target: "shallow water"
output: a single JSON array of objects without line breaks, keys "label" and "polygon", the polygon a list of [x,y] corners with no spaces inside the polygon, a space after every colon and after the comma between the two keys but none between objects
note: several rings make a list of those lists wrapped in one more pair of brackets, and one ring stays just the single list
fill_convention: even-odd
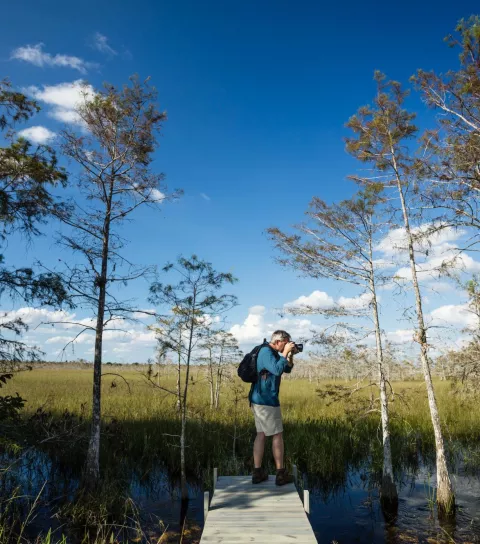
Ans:
[{"label": "shallow water", "polygon": [[[325,482],[310,474],[310,480],[318,482],[310,488],[310,521],[319,543],[352,543],[465,542],[480,543],[480,478],[466,474],[460,467],[452,476],[458,508],[455,523],[439,523],[435,512],[429,509],[429,500],[434,496],[435,478],[425,466],[414,473],[404,472],[397,483],[399,494],[399,508],[396,518],[387,522],[380,508],[378,490],[373,483],[374,477],[366,470],[352,470],[347,472],[345,482],[341,485]],[[45,534],[49,528],[54,529],[57,539],[66,532],[61,520],[52,517],[61,502],[73,496],[78,485],[77,477],[64,466],[58,466],[44,453],[31,451],[15,462],[0,482],[0,492],[5,498],[15,487],[19,486],[19,494],[35,497],[41,492],[34,518],[27,528],[27,535],[32,539],[40,533]],[[181,503],[178,486],[164,469],[156,468],[143,475],[131,473],[128,477],[129,483],[125,491],[132,499],[138,509],[138,517],[145,535],[158,538],[165,529],[176,532],[182,528]],[[203,520],[203,491],[199,482],[190,482],[191,497],[186,516],[186,526],[202,528]],[[68,531],[68,542],[76,542],[77,538],[73,532]],[[7,466],[13,459],[5,456],[1,459],[3,467]],[[182,539],[184,543],[198,541],[190,537]]]},{"label": "shallow water", "polygon": [[445,542],[480,542],[480,479],[458,474],[453,477],[458,509],[455,524],[447,523],[440,525],[435,511],[429,509],[429,498],[434,495],[435,479],[426,469],[422,469],[416,474],[405,474],[398,486],[399,498],[399,506],[396,518],[387,522],[381,511],[378,490],[370,487],[364,473],[350,473],[347,487],[343,492],[337,491],[327,498],[321,496],[313,490],[310,499],[310,521],[319,542],[328,543],[335,541],[342,543],[373,543],[420,542],[436,541]]}]

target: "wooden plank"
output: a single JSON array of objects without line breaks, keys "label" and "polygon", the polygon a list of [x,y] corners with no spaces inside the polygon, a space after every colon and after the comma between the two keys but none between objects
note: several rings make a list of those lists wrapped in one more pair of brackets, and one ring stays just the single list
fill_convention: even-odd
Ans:
[{"label": "wooden plank", "polygon": [[210,492],[206,491],[204,493],[204,519],[206,524],[207,516],[208,518],[209,504],[209,493]]},{"label": "wooden plank", "polygon": [[294,484],[279,487],[275,485],[275,476],[270,476],[269,480],[257,485],[251,484],[251,476],[219,476],[216,480],[215,490],[211,501],[207,519],[201,539],[201,544],[243,544],[249,542],[268,544],[294,542],[300,544],[315,544],[317,541],[309,522]]}]

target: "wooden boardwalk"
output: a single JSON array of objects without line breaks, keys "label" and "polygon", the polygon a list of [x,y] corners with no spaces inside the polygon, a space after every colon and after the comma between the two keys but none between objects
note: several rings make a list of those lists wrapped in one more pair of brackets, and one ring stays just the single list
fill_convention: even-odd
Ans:
[{"label": "wooden boardwalk", "polygon": [[260,484],[252,485],[250,476],[224,476],[218,478],[206,519],[200,544],[211,544],[278,543],[317,544],[316,539],[295,486],[291,484],[279,487],[275,486],[275,476],[270,475],[269,480]]}]

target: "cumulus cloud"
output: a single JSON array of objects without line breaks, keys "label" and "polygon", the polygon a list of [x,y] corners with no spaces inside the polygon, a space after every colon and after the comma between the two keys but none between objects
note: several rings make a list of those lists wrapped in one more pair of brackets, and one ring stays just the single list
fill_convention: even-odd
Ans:
[{"label": "cumulus cloud", "polygon": [[45,127],[41,126],[33,126],[25,129],[19,132],[19,136],[20,136],[30,141],[35,144],[45,144],[51,141],[56,138],[56,133],[51,131]]},{"label": "cumulus cloud", "polygon": [[[342,297],[344,296],[339,297],[338,302],[339,305],[347,309],[358,310],[365,308],[370,304],[372,299],[372,295],[368,293],[364,293],[356,297]],[[379,297],[376,298],[379,300]]]},{"label": "cumulus cloud", "polygon": [[336,303],[341,306],[347,309],[358,310],[367,307],[371,300],[371,294],[365,293],[355,297],[346,297],[342,296],[338,298],[337,302],[335,303],[334,299],[324,291],[315,290],[308,296],[303,295],[292,301],[288,302],[283,306],[285,310],[306,308],[305,310],[325,309],[334,307]]},{"label": "cumulus cloud", "polygon": [[152,199],[159,202],[163,201],[166,197],[166,195],[159,190],[155,188],[153,190],[152,188],[150,195]]},{"label": "cumulus cloud", "polygon": [[264,317],[266,310],[265,306],[258,305],[250,308],[249,313],[243,324],[237,324],[231,327],[230,331],[237,339],[240,344],[251,342],[256,342],[263,335],[265,328]]},{"label": "cumulus cloud", "polygon": [[306,296],[302,296],[290,302],[287,302],[284,306],[285,309],[297,308],[301,307],[310,308],[327,308],[333,306],[334,302],[333,298],[329,296],[326,292],[315,290],[310,295]]},{"label": "cumulus cloud", "polygon": [[[432,251],[433,255],[424,262],[418,262],[416,266],[417,274],[419,279],[425,281],[431,281],[439,278],[444,267],[452,268],[464,272],[475,273],[480,271],[480,262],[475,260],[467,254],[463,253],[458,253],[451,248],[442,248],[442,251]],[[411,266],[406,266],[398,269],[395,274],[395,278],[406,280],[412,280]],[[434,283],[431,288],[436,288]]]},{"label": "cumulus cloud", "polygon": [[[15,310],[0,312],[0,324],[19,317],[29,326],[28,343],[37,345],[46,352],[46,357],[68,356],[69,352],[65,353],[63,349],[69,343],[76,356],[85,357],[90,354],[88,347],[94,344],[94,332],[91,328],[95,328],[96,320],[93,316],[80,316],[73,312],[43,308],[24,307]],[[145,360],[152,355],[156,340],[154,332],[147,330],[143,323],[137,323],[126,326],[125,320],[119,318],[110,323],[104,333],[104,357],[114,359],[115,348],[121,348],[124,360]],[[79,336],[75,337],[82,329],[88,329]]]},{"label": "cumulus cloud", "polygon": [[455,305],[451,304],[442,306],[433,310],[429,315],[432,325],[441,326],[451,326],[465,328],[478,328],[478,317],[468,308],[468,303]]},{"label": "cumulus cloud", "polygon": [[65,123],[82,125],[83,121],[76,111],[77,106],[84,102],[92,99],[95,93],[93,87],[80,80],[62,83],[55,85],[45,85],[41,88],[34,86],[28,87],[25,91],[39,101],[44,103],[51,107],[48,114],[57,120]]},{"label": "cumulus cloud", "polygon": [[272,333],[276,330],[286,330],[292,337],[295,340],[302,338],[308,338],[312,336],[312,331],[319,331],[323,328],[313,324],[310,319],[287,317],[270,320],[266,320],[267,311],[264,306],[258,305],[250,308],[247,316],[242,324],[236,324],[231,327],[230,333],[234,335],[241,346],[251,350],[252,345],[258,344],[265,338],[269,339]]},{"label": "cumulus cloud", "polygon": [[[424,282],[436,282],[445,268],[454,268],[460,271],[472,273],[480,271],[480,263],[467,254],[458,252],[458,242],[465,234],[465,230],[446,227],[440,230],[431,232],[434,227],[432,223],[425,223],[411,230],[416,238],[414,244],[417,253],[416,258],[418,279]],[[391,230],[376,246],[375,251],[381,253],[382,257],[376,260],[383,268],[390,259],[390,267],[402,265],[397,270],[394,275],[396,279],[411,281],[412,276],[408,258],[406,235],[404,227]],[[433,290],[435,285],[431,284]]]},{"label": "cumulus cloud", "polygon": [[73,321],[75,314],[67,312],[63,310],[50,310],[46,308],[21,307],[15,310],[3,312],[0,316],[0,323],[19,318],[30,327],[37,327],[43,322],[63,322],[62,324],[65,328],[69,328],[71,326],[68,322]]},{"label": "cumulus cloud", "polygon": [[[452,227],[446,227],[435,231],[430,234],[429,233],[433,226],[431,223],[425,223],[412,229],[412,234],[417,237],[415,244],[417,249],[425,247],[433,247],[460,239],[466,233],[461,229],[456,229]],[[407,251],[407,245],[406,232],[404,228],[399,228],[395,229],[391,229],[385,237],[375,246],[375,251],[380,252],[389,257],[396,256]]]},{"label": "cumulus cloud", "polygon": [[83,334],[78,337],[73,336],[52,336],[45,340],[44,344],[46,345],[55,344],[59,344],[65,346],[70,343],[77,345],[77,344],[92,345],[94,342],[94,336],[90,334]]},{"label": "cumulus cloud", "polygon": [[109,57],[117,56],[117,51],[112,48],[108,43],[108,40],[106,36],[96,31],[92,39],[92,44],[93,48],[104,54]]},{"label": "cumulus cloud", "polygon": [[387,332],[386,335],[388,340],[393,343],[412,343],[414,336],[414,329],[396,329],[398,330]]},{"label": "cumulus cloud", "polygon": [[14,59],[24,61],[39,67],[43,67],[47,66],[52,67],[68,67],[78,71],[83,74],[85,74],[89,68],[95,67],[95,65],[75,56],[60,54],[52,55],[49,53],[43,51],[44,43],[39,43],[35,45],[28,45],[14,49],[11,54],[11,58]]}]

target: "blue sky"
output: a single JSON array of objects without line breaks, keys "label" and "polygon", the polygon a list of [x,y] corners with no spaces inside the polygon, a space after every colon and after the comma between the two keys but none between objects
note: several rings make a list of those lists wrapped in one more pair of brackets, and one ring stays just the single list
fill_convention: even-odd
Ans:
[{"label": "blue sky", "polygon": [[[106,81],[122,85],[133,72],[147,78],[158,88],[160,105],[168,114],[153,168],[165,173],[169,188],[182,188],[186,194],[178,202],[163,206],[161,212],[141,211],[127,233],[131,242],[125,253],[135,262],[161,265],[181,254],[196,254],[212,263],[217,270],[233,272],[240,281],[232,290],[241,304],[228,315],[245,348],[280,323],[299,334],[311,325],[294,319],[282,323],[274,309],[317,289],[336,300],[339,296],[352,297],[360,293],[329,283],[301,279],[275,265],[273,250],[263,231],[270,226],[286,227],[300,220],[312,195],[331,201],[347,198],[355,189],[345,178],[359,167],[344,151],[345,123],[360,105],[368,103],[374,94],[373,71],[379,69],[405,83],[417,68],[443,70],[456,67],[458,53],[446,47],[442,38],[453,30],[457,20],[478,11],[477,2],[362,2],[264,1],[118,2],[114,3],[86,1],[81,4],[26,1],[9,5],[9,20],[0,37],[1,76],[8,76],[17,87],[36,91],[44,110],[25,126],[42,126],[56,134],[62,126],[58,119],[68,119],[68,109],[52,102],[53,91],[83,78],[96,88]],[[60,252],[52,243],[55,226],[45,228],[45,236],[26,249],[24,244],[11,240],[5,252],[9,262],[20,265],[40,258],[53,266]],[[141,326],[137,324],[119,352],[119,337],[106,344],[106,360],[131,361],[151,357],[153,342]],[[46,332],[41,326],[28,334],[52,356],[57,356],[67,329]],[[410,324],[400,320],[399,306],[383,297],[385,328],[390,331],[409,331]],[[458,293],[448,288],[429,296],[429,312],[458,302]],[[129,286],[126,294],[137,297],[139,307],[147,307],[145,282]],[[426,127],[432,119],[414,94],[408,104],[419,112],[419,124]],[[90,357],[91,343],[78,344],[74,356]],[[29,320],[34,327],[41,321],[38,312]],[[4,310],[19,309],[3,299]],[[77,318],[88,318],[79,308]],[[399,336],[409,341],[409,332]]]}]

